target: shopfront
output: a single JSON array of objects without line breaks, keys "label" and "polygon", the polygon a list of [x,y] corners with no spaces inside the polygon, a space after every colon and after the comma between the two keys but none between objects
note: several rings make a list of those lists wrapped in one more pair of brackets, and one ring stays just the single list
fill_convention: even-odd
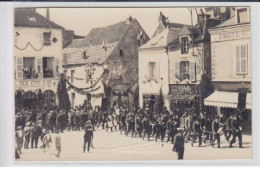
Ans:
[{"label": "shopfront", "polygon": [[180,115],[184,114],[187,110],[188,109],[194,109],[195,113],[199,113],[199,107],[200,105],[199,100],[199,96],[198,85],[194,84],[170,84],[169,87],[169,96],[168,96],[170,104],[170,108],[171,112],[176,113]]}]

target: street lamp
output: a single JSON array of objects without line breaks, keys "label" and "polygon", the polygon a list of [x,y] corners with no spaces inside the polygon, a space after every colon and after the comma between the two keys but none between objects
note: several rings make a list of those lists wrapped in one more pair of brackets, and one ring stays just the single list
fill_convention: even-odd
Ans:
[{"label": "street lamp", "polygon": [[92,77],[93,76],[96,69],[96,65],[91,64],[87,63],[85,66],[85,70],[87,78],[86,76],[86,83],[88,83],[89,78],[91,81],[91,86],[93,84]]}]

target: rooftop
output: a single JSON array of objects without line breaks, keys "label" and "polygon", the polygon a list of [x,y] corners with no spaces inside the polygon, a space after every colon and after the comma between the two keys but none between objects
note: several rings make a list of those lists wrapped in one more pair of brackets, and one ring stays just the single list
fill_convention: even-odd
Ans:
[{"label": "rooftop", "polygon": [[[111,53],[117,45],[119,43],[109,43],[104,46],[106,47],[105,49],[103,45],[98,45],[85,47],[79,48],[72,48],[68,47],[63,49],[63,65],[83,65],[87,63],[92,63],[101,64],[105,62],[107,58]],[[85,59],[84,56],[84,50],[86,52]]]},{"label": "rooftop", "polygon": [[29,27],[49,28],[61,29],[65,29],[63,27],[53,22],[36,12],[34,8],[18,8],[14,10],[14,26]]},{"label": "rooftop", "polygon": [[127,21],[123,21],[112,25],[111,25],[104,27],[97,28],[93,28],[85,38],[81,40],[74,41],[67,47],[72,48],[77,48],[84,47],[92,45],[100,45],[104,43],[114,43],[119,42],[129,28],[130,24],[127,23]]}]

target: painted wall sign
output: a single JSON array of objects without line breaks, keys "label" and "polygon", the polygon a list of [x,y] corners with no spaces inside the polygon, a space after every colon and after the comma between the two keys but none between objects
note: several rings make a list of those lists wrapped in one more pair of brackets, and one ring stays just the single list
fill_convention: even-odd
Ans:
[{"label": "painted wall sign", "polygon": [[245,29],[245,30],[228,31],[215,32],[211,34],[211,42],[218,41],[233,40],[235,39],[250,38],[250,31],[249,29]]},{"label": "painted wall sign", "polygon": [[30,80],[28,79],[26,80],[21,80],[17,82],[19,82],[17,86],[22,87],[34,87],[49,86],[57,86],[58,84],[58,79],[34,79]]}]

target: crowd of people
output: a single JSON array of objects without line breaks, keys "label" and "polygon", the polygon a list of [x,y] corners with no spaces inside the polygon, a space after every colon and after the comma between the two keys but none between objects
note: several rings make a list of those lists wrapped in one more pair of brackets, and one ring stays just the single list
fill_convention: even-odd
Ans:
[{"label": "crowd of people", "polygon": [[99,127],[106,130],[107,132],[120,131],[120,134],[133,137],[138,137],[150,141],[153,136],[155,141],[170,142],[174,145],[173,150],[178,153],[178,159],[183,159],[184,147],[184,143],[190,141],[192,146],[198,141],[198,146],[200,147],[208,141],[213,148],[216,140],[217,142],[217,147],[220,148],[220,136],[223,135],[231,148],[236,141],[237,136],[239,140],[239,147],[242,148],[241,115],[240,117],[241,111],[239,109],[236,113],[226,114],[222,114],[213,119],[205,112],[199,114],[195,113],[195,109],[189,108],[181,114],[178,110],[170,113],[165,106],[159,113],[151,112],[149,108],[145,107],[144,109],[138,108],[131,108],[114,106],[108,111],[103,111],[98,107],[92,108],[90,104],[86,106],[81,106],[68,111],[56,109],[51,109],[45,108],[41,110],[24,110],[16,114],[15,119],[15,126],[16,130],[15,134],[16,144],[16,157],[17,159],[22,152],[22,148],[26,149],[38,147],[38,141],[41,140],[42,146],[39,147],[45,151],[47,150],[52,142],[51,133],[57,133],[55,140],[55,144],[57,152],[56,156],[59,157],[61,150],[61,139],[58,133],[66,131],[78,131],[85,130],[83,152],[85,152],[87,143],[87,150],[90,151],[90,147],[93,146],[93,131]]}]

